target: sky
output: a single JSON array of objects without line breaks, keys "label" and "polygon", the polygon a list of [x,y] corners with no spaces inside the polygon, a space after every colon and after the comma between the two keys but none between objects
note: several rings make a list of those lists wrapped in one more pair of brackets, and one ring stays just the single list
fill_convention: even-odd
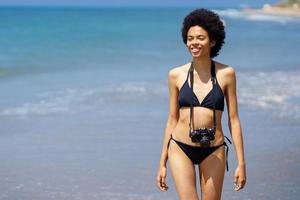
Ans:
[{"label": "sky", "polygon": [[0,5],[61,5],[82,6],[80,5],[89,6],[147,6],[194,6],[196,5],[216,7],[226,7],[230,6],[239,7],[252,6],[254,7],[261,6],[267,3],[271,3],[270,4],[278,2],[278,0],[0,0]]}]

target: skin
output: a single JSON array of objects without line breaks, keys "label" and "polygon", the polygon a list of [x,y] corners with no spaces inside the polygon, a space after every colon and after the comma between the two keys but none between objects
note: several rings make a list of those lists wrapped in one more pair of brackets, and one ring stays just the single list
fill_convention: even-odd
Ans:
[{"label": "skin", "polygon": [[[200,178],[201,200],[217,200],[221,199],[222,190],[225,171],[226,157],[223,145],[221,146],[204,160],[196,167],[174,141],[170,140],[169,149],[167,146],[171,133],[174,139],[178,140],[190,145],[197,146],[201,145],[192,142],[189,136],[189,117],[190,107],[185,107],[179,108],[178,101],[178,97],[179,91],[186,79],[190,63],[185,64],[185,65],[171,69],[168,74],[169,96],[169,113],[166,125],[160,162],[156,180],[158,188],[162,191],[167,191],[168,187],[166,183],[167,169],[167,161],[169,160],[170,170],[175,183],[177,192],[181,200],[198,200],[198,196],[196,186],[196,174],[195,169],[199,169]],[[243,144],[242,131],[238,114],[238,107],[236,91],[236,78],[234,69],[221,63],[215,62],[217,79],[225,97],[228,113],[228,124],[232,139],[235,147],[238,164],[234,174],[234,190],[239,191],[245,186],[246,180],[246,165],[244,157],[244,149]],[[211,63],[210,52],[211,48],[215,45],[215,41],[211,41],[206,30],[199,26],[193,26],[188,30],[187,48],[192,55],[194,66],[194,92],[201,103],[205,97],[212,88],[210,70]],[[213,110],[202,107],[194,107],[194,128],[207,127],[211,127],[213,123]],[[217,128],[215,136],[215,140],[211,141],[211,145],[214,146],[224,143],[224,139],[221,121],[222,119],[222,111],[216,109]]]}]

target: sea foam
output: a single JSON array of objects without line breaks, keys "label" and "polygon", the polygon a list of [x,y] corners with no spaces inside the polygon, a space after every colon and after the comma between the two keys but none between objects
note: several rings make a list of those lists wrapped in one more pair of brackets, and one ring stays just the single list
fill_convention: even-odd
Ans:
[{"label": "sea foam", "polygon": [[235,9],[228,9],[224,10],[215,10],[220,16],[225,17],[235,18],[253,21],[260,21],[273,22],[277,22],[283,24],[290,22],[300,22],[300,18],[287,16],[283,16],[267,14],[259,13],[252,13],[241,10]]},{"label": "sea foam", "polygon": [[[168,89],[167,82],[162,80],[158,81],[149,80],[147,81],[138,81],[115,83],[95,88],[67,88],[54,91],[47,91],[36,94],[36,100],[31,102],[24,102],[23,104],[5,108],[0,110],[0,116],[23,116],[38,115],[63,114],[73,114],[85,110],[102,110],[98,108],[111,106],[113,107],[120,106],[135,105],[141,108],[144,106],[154,106],[158,104],[168,105]],[[300,91],[298,86],[300,85],[300,71],[294,70],[292,71],[267,71],[245,72],[237,72],[237,93],[239,105],[254,109],[270,111],[275,117],[295,122],[300,123]]]}]

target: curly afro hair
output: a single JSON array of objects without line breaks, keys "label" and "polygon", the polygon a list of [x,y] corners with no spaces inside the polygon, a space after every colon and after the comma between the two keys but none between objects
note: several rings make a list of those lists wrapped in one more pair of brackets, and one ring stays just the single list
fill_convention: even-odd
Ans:
[{"label": "curly afro hair", "polygon": [[184,19],[182,29],[181,28],[182,34],[182,38],[184,43],[187,44],[187,35],[190,28],[190,27],[195,26],[199,26],[203,28],[208,32],[209,38],[211,41],[215,41],[215,45],[211,48],[210,57],[212,58],[217,56],[218,55],[221,48],[225,42],[225,30],[223,22],[217,14],[209,10],[202,8],[201,9],[197,9],[189,13]]}]

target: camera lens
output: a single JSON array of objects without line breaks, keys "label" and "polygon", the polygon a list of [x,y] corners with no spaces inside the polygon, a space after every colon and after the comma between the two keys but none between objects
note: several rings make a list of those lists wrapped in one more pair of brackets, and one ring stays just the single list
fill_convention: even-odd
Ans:
[{"label": "camera lens", "polygon": [[201,146],[205,148],[209,147],[210,146],[210,142],[209,138],[208,138],[206,136],[202,137],[202,139],[200,141]]}]

